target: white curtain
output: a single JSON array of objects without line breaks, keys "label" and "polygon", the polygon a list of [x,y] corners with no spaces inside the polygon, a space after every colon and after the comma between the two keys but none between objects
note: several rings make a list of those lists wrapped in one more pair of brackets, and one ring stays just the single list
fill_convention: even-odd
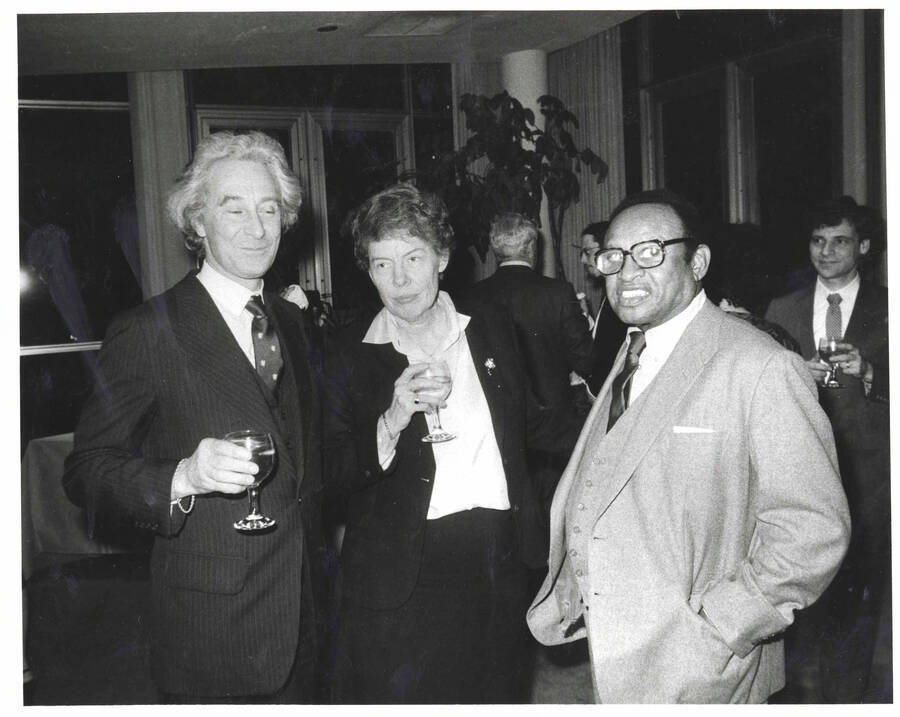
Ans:
[{"label": "white curtain", "polygon": [[586,282],[578,251],[571,244],[579,239],[582,229],[588,224],[607,219],[611,211],[625,195],[624,136],[621,63],[621,34],[618,26],[604,32],[548,55],[548,82],[550,94],[560,99],[579,121],[579,127],[571,132],[577,148],[589,147],[609,165],[609,173],[605,181],[599,185],[586,168],[582,168],[580,201],[570,207],[566,215],[563,230],[562,260],[567,279],[590,297],[593,307],[598,305],[599,295],[595,282]]}]

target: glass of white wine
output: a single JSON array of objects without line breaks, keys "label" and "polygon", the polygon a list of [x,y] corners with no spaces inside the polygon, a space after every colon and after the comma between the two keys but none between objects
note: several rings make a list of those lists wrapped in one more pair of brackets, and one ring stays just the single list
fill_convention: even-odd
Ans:
[{"label": "glass of white wine", "polygon": [[434,424],[431,428],[429,433],[420,440],[424,442],[433,443],[445,442],[456,438],[455,434],[446,431],[441,425],[438,404],[445,401],[450,395],[452,388],[452,380],[450,370],[446,360],[436,360],[428,363],[422,375],[435,381],[440,384],[440,390],[436,392],[422,390],[421,395],[427,396],[436,402],[433,408],[433,420]]},{"label": "glass of white wine", "polygon": [[275,464],[275,448],[270,434],[266,432],[252,429],[248,429],[229,433],[223,439],[229,442],[244,447],[253,454],[251,460],[258,466],[259,470],[255,476],[256,480],[248,488],[250,511],[246,517],[234,523],[234,528],[239,531],[249,532],[269,529],[276,525],[276,521],[261,514],[259,510],[259,486],[270,474]]},{"label": "glass of white wine", "polygon": [[833,355],[841,352],[838,345],[843,339],[839,337],[826,338],[825,336],[819,338],[818,350],[819,358],[829,366],[828,372],[824,378],[821,386],[830,389],[836,389],[845,387],[841,383],[836,380],[836,375],[837,366],[829,363],[829,358]]}]

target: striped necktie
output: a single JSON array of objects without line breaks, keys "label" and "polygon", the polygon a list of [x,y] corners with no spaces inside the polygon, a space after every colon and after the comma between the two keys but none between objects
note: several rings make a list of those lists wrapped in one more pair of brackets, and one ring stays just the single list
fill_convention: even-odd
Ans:
[{"label": "striped necktie", "polygon": [[614,379],[611,387],[612,395],[607,431],[608,433],[625,410],[628,404],[630,389],[630,381],[639,364],[639,358],[646,345],[646,339],[644,333],[640,330],[629,333],[629,344],[626,354],[625,361],[620,371]]}]

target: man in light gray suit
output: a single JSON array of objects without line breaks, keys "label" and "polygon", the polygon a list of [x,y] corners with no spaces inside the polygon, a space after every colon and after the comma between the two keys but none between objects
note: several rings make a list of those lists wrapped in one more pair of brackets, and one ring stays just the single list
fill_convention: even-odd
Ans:
[{"label": "man in light gray suit", "polygon": [[792,622],[794,611],[812,603],[830,582],[846,550],[850,531],[847,504],[840,482],[831,427],[817,402],[816,389],[802,361],[755,328],[718,310],[707,300],[700,284],[712,258],[696,209],[677,196],[660,189],[626,199],[613,214],[598,262],[612,307],[629,328],[627,340],[597,398],[554,497],[551,513],[551,544],[548,575],[529,612],[529,627],[541,643],[558,644],[588,637],[597,702],[762,702],[785,684],[782,632]]}]

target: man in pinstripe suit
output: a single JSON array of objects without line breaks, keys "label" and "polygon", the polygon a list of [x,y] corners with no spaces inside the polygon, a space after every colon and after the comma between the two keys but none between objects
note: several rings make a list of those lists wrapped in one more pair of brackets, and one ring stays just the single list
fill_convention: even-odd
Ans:
[{"label": "man in pinstripe suit", "polygon": [[[281,147],[266,135],[217,133],[204,140],[169,198],[169,212],[204,265],[167,291],[113,321],[99,355],[99,379],[76,428],[74,451],[67,461],[64,485],[71,500],[86,508],[91,530],[125,524],[155,532],[151,561],[151,640],[153,677],[165,702],[299,702],[315,700],[316,616],[313,595],[322,581],[315,577],[324,552],[319,515],[321,456],[319,397],[315,382],[317,353],[307,333],[304,315],[292,304],[263,291],[262,277],[274,261],[282,230],[295,223],[300,202],[300,183],[290,174]],[[232,525],[248,511],[245,491],[257,469],[248,452],[221,439],[227,432],[253,427],[270,433],[276,446],[277,463],[261,492],[264,512],[278,521],[274,530],[249,535],[237,532]],[[271,345],[255,343],[261,317]],[[262,317],[250,311],[259,303]]]}]

